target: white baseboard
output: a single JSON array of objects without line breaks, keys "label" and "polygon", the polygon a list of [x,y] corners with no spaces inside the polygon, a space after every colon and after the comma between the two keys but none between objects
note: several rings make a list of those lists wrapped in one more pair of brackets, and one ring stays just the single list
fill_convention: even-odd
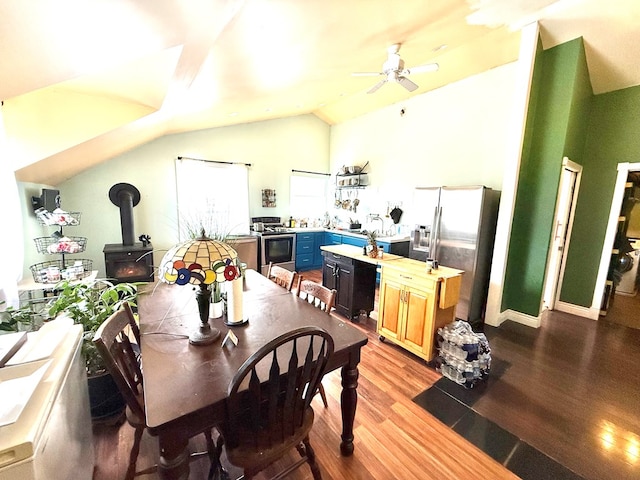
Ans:
[{"label": "white baseboard", "polygon": [[562,312],[571,314],[587,318],[594,320],[598,320],[599,316],[599,309],[592,308],[558,301],[560,302],[556,302],[555,309]]},{"label": "white baseboard", "polygon": [[498,326],[504,322],[504,321],[509,320],[534,328],[539,328],[541,324],[541,320],[540,316],[536,317],[526,314],[512,310],[506,310],[501,312],[499,316],[499,321],[498,325],[493,326]]}]

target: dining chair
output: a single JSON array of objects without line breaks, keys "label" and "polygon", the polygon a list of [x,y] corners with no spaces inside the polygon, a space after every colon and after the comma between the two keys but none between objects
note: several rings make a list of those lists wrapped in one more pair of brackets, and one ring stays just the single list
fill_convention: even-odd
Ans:
[{"label": "dining chair", "polygon": [[[297,296],[304,299],[309,303],[329,314],[334,306],[337,291],[334,289],[330,289],[324,286],[309,280],[305,280],[302,275],[298,275],[297,292]],[[318,392],[320,395],[325,408],[327,408],[328,404],[325,391],[321,382],[318,388]]]},{"label": "dining chair", "polygon": [[[273,478],[281,478],[298,468],[305,462],[309,464],[314,480],[321,480],[321,474],[309,441],[309,433],[313,425],[314,417],[311,400],[324,374],[325,367],[334,350],[334,341],[326,330],[312,326],[306,326],[285,333],[264,345],[246,360],[229,383],[226,419],[218,428],[229,463],[243,470],[243,478],[250,479],[263,470],[285,456],[292,448],[296,448],[301,458]],[[214,478],[217,469],[221,469],[220,463],[212,462],[209,478]]]},{"label": "dining chair", "polygon": [[[126,417],[129,424],[135,429],[133,446],[130,455],[129,464],[125,479],[131,479],[137,476],[152,473],[157,470],[157,465],[140,471],[135,471],[142,436],[146,427],[145,416],[145,406],[143,392],[143,375],[139,359],[140,332],[131,307],[128,303],[124,303],[122,307],[101,324],[94,336],[93,341],[104,362],[126,403]],[[191,457],[196,458],[206,454],[213,460],[214,446],[210,430],[205,433],[207,444],[207,452],[193,453]]]},{"label": "dining chair", "polygon": [[290,271],[282,267],[275,265],[271,262],[269,265],[267,272],[267,278],[273,281],[277,284],[285,288],[289,291],[291,291],[295,281],[297,275],[295,271]]}]

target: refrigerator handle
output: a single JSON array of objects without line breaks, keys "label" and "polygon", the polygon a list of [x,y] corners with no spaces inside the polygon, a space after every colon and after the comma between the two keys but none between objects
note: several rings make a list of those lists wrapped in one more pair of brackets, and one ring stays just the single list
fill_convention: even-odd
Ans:
[{"label": "refrigerator handle", "polygon": [[436,208],[436,217],[434,221],[435,234],[433,240],[433,249],[430,253],[430,257],[434,260],[438,260],[437,256],[439,244],[440,230],[440,225],[442,214],[442,206]]},{"label": "refrigerator handle", "polygon": [[437,233],[438,207],[437,205],[434,209],[434,213],[430,231],[429,235],[428,250],[429,248],[428,257],[430,258],[434,258],[435,242]]}]

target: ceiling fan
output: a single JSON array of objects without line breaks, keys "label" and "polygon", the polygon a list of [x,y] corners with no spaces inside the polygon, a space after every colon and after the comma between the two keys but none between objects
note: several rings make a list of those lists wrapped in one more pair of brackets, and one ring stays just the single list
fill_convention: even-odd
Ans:
[{"label": "ceiling fan", "polygon": [[372,94],[388,81],[395,82],[399,84],[409,91],[412,92],[418,88],[417,84],[407,78],[407,75],[414,73],[420,73],[437,71],[440,66],[436,63],[431,63],[418,66],[411,68],[404,68],[404,62],[398,53],[401,45],[402,44],[394,44],[387,48],[388,56],[383,65],[382,72],[358,72],[351,74],[354,76],[376,76],[383,75],[386,77],[366,92]]}]

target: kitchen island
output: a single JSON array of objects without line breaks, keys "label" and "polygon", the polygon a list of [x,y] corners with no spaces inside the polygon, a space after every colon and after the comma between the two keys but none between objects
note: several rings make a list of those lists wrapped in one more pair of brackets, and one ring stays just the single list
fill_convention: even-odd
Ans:
[{"label": "kitchen island", "polygon": [[384,253],[382,258],[372,258],[364,254],[361,248],[348,245],[329,245],[321,247],[324,259],[323,268],[323,285],[336,289],[336,311],[352,319],[364,311],[368,316],[374,307],[376,282],[375,277],[377,267],[382,269],[378,310],[377,331],[382,339],[388,339],[429,362],[435,356],[435,336],[438,328],[455,320],[455,307],[458,301],[463,271],[442,266],[427,273],[426,263],[397,255]]}]

